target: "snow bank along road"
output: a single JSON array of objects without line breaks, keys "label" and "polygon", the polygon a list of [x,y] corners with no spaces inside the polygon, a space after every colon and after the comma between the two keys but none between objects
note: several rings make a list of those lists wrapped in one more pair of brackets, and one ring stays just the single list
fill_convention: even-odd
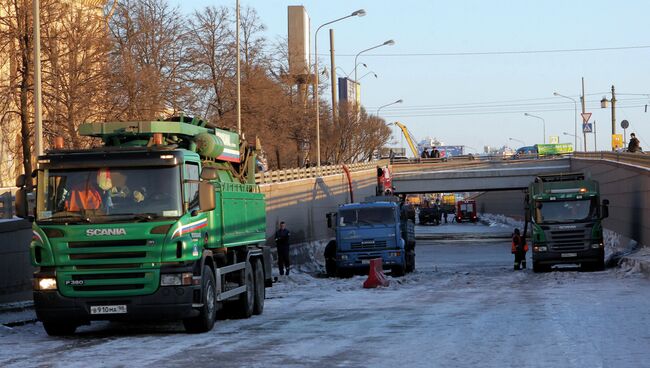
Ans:
[{"label": "snow bank along road", "polygon": [[[479,240],[481,232],[494,231],[485,226],[468,224],[476,234],[476,239],[463,241],[425,240],[417,244],[417,271],[402,278],[392,278],[389,288],[366,290],[360,288],[364,278],[359,276],[344,280],[319,278],[307,273],[292,274],[270,289],[264,314],[247,320],[219,320],[212,332],[198,335],[184,334],[181,324],[137,325],[98,323],[80,328],[76,336],[64,338],[49,338],[38,323],[10,328],[0,326],[0,367],[50,366],[59,367],[119,366],[131,367],[191,366],[326,367],[334,366],[435,367],[640,367],[650,365],[650,280],[641,276],[612,268],[602,272],[581,273],[571,269],[536,275],[529,270],[513,272],[508,240]],[[424,232],[436,232],[435,227],[417,229]]]}]

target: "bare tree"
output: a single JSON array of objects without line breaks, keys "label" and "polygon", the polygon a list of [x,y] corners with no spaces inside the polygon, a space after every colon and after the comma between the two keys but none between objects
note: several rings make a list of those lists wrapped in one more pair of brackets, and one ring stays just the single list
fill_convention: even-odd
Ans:
[{"label": "bare tree", "polygon": [[154,119],[164,114],[171,115],[186,109],[191,101],[189,89],[182,74],[188,71],[188,65],[185,53],[187,40],[185,22],[177,8],[172,8],[163,0],[120,0],[117,6],[110,25],[114,48],[111,59],[112,67],[111,95],[113,99],[113,119]]}]

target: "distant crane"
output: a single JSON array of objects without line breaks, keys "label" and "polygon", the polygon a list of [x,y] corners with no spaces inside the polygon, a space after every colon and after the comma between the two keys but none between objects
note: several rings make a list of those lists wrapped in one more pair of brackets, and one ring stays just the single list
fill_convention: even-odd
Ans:
[{"label": "distant crane", "polygon": [[414,158],[419,158],[419,151],[414,143],[416,140],[405,125],[401,123],[396,121],[394,124],[400,128],[414,156]]}]

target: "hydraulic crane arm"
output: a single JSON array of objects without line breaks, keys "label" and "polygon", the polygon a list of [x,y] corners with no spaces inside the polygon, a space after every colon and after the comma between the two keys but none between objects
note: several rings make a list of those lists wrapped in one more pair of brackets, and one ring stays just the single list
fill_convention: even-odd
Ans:
[{"label": "hydraulic crane arm", "polygon": [[419,152],[417,148],[414,143],[415,139],[405,125],[401,123],[396,121],[394,124],[400,128],[415,158],[419,158]]}]

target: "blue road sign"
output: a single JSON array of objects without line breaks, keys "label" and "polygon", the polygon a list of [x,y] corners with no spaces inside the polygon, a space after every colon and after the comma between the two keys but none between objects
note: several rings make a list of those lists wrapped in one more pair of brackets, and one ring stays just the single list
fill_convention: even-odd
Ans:
[{"label": "blue road sign", "polygon": [[589,133],[593,132],[593,128],[592,123],[583,123],[583,133]]}]

